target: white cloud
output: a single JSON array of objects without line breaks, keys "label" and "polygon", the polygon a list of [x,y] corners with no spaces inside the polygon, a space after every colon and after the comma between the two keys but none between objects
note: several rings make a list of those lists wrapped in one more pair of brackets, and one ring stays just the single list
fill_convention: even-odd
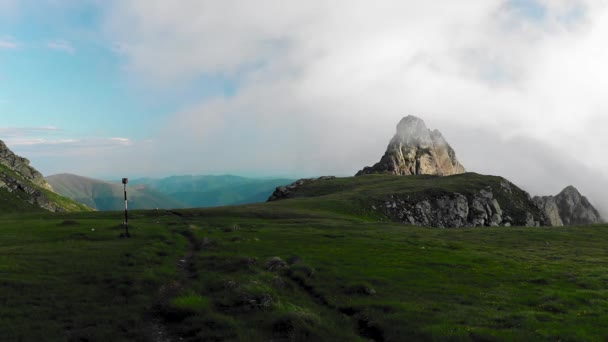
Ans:
[{"label": "white cloud", "polygon": [[119,145],[128,146],[132,145],[133,143],[130,139],[126,138],[115,137],[107,139],[111,142],[113,142],[119,144]]},{"label": "white cloud", "polygon": [[0,0],[0,17],[4,14],[12,13],[16,8],[17,6],[17,0]]},{"label": "white cloud", "polygon": [[0,137],[18,137],[31,136],[32,134],[36,134],[54,132],[59,132],[63,130],[54,126],[29,127],[4,127],[0,126]]},{"label": "white cloud", "polygon": [[14,50],[18,48],[19,46],[19,44],[13,39],[9,37],[0,37],[0,50],[4,49],[5,50]]},{"label": "white cloud", "polygon": [[54,40],[46,43],[46,47],[51,50],[62,52],[70,54],[75,54],[76,50],[73,45],[69,42],[64,40]]},{"label": "white cloud", "polygon": [[52,145],[67,144],[78,143],[78,140],[72,139],[55,139],[33,138],[11,138],[4,140],[8,145],[16,147],[24,146],[41,145]]},{"label": "white cloud", "polygon": [[[429,126],[441,129],[467,164],[484,167],[484,172],[516,177],[528,167],[543,169],[544,158],[523,158],[524,153],[501,153],[521,145],[507,143],[521,136],[560,152],[558,156],[597,174],[608,167],[608,159],[603,158],[608,137],[603,131],[608,109],[604,93],[608,85],[608,46],[603,42],[608,35],[608,3],[604,0],[537,0],[542,13],[534,15],[506,0],[434,1],[373,1],[353,0],[286,2],[277,0],[245,1],[208,1],[116,0],[109,7],[104,27],[105,34],[119,49],[129,73],[149,87],[170,87],[211,75],[221,75],[234,81],[237,92],[232,96],[199,102],[174,114],[158,137],[166,137],[154,150],[172,161],[165,166],[203,172],[211,165],[229,170],[253,169],[279,173],[320,174],[349,174],[379,159],[400,117],[411,113],[423,117]],[[470,144],[478,130],[505,143],[482,155],[471,155]],[[547,174],[546,192],[566,184],[566,174]],[[519,170],[501,168],[506,157],[509,165],[521,165]],[[533,188],[533,179],[522,185]]]}]

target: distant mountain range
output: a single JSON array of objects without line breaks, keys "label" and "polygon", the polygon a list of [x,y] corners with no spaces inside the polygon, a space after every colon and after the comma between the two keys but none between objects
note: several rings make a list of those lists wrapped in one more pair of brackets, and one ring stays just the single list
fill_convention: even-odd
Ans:
[{"label": "distant mountain range", "polygon": [[[157,208],[166,209],[200,207],[209,207],[264,202],[276,187],[292,183],[293,179],[257,179],[227,175],[222,176],[175,176],[159,179],[146,178],[130,180],[128,185],[129,207],[133,209],[152,209]],[[123,188],[122,184],[94,179],[71,174],[59,174],[47,177],[47,181],[57,193],[98,210],[119,210],[124,207],[123,198]]]},{"label": "distant mountain range", "polygon": [[[117,210],[124,208],[123,189],[122,184],[114,183],[80,176],[71,174],[59,174],[46,177],[47,181],[57,193],[98,210]],[[170,208],[183,208],[184,204],[167,196],[142,186],[130,186],[128,190],[129,192],[129,207],[133,209]]]}]

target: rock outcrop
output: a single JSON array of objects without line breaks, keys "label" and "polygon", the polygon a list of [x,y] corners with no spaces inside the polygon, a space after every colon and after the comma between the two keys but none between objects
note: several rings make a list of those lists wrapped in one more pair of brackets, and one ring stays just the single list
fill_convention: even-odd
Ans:
[{"label": "rock outcrop", "polygon": [[533,200],[537,205],[544,213],[548,223],[551,226],[559,227],[564,225],[560,215],[559,209],[555,201],[555,198],[551,196],[545,197],[534,197]]},{"label": "rock outcrop", "polygon": [[401,120],[397,126],[397,132],[390,142],[384,155],[378,163],[373,166],[362,169],[356,175],[374,174],[378,173],[400,175],[419,175],[423,174],[445,176],[464,173],[465,169],[457,160],[455,152],[438,130],[431,131],[426,126],[423,120],[414,116],[407,116]]},{"label": "rock outcrop", "polygon": [[286,187],[280,187],[270,196],[269,201],[311,197],[327,198],[333,201],[347,201],[349,207],[359,207],[358,213],[370,212],[373,216],[378,215],[391,221],[420,226],[446,228],[477,227],[543,226],[548,224],[545,215],[532,200],[529,194],[502,177],[484,176],[470,173],[448,177],[439,177],[425,176],[373,178],[361,177],[346,178],[324,177],[316,179],[301,179]]},{"label": "rock outcrop", "polygon": [[324,176],[317,178],[301,179],[296,181],[291,184],[284,186],[277,187],[275,191],[271,195],[267,201],[269,202],[284,199],[291,198],[296,193],[298,189],[304,185],[315,181],[322,180],[328,180],[337,178],[332,176]]},{"label": "rock outcrop", "polygon": [[30,166],[28,160],[16,155],[6,146],[4,142],[0,141],[0,196],[3,202],[8,204],[3,205],[4,211],[12,207],[17,208],[24,208],[16,203],[28,202],[31,208],[40,208],[51,212],[74,211],[84,210],[84,206],[81,206],[67,199],[58,200],[59,196],[55,197],[51,195],[51,187],[37,170]]},{"label": "rock outcrop", "polygon": [[489,186],[474,193],[465,194],[457,192],[438,194],[430,194],[422,198],[418,196],[393,196],[389,199],[372,207],[372,209],[380,212],[395,221],[421,226],[444,228],[518,226],[535,227],[547,225],[545,215],[534,204],[528,194],[504,179],[499,189]]},{"label": "rock outcrop", "polygon": [[48,211],[55,212],[64,211],[53,203],[41,190],[11,176],[0,170],[0,188],[5,190],[19,198],[31,204],[39,207]]},{"label": "rock outcrop", "polygon": [[581,195],[579,191],[574,186],[568,186],[556,196],[535,197],[534,201],[544,212],[549,221],[552,226],[560,226],[583,225],[601,223],[602,219],[598,211],[593,206],[586,197]]},{"label": "rock outcrop", "polygon": [[41,173],[31,166],[29,160],[25,158],[16,155],[6,146],[4,142],[0,140],[0,164],[6,167],[17,174],[24,179],[31,182],[36,185],[49,190],[52,190],[50,185],[46,181]]}]

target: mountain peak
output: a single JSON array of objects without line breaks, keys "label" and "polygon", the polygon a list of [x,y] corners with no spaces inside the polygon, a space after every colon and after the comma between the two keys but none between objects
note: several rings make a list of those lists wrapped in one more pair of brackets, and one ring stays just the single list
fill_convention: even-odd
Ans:
[{"label": "mountain peak", "polygon": [[582,197],[582,196],[578,189],[572,185],[569,185],[561,191],[558,195],[559,196],[571,196]]},{"label": "mountain peak", "polygon": [[52,190],[49,184],[45,180],[41,173],[34,168],[30,166],[30,162],[28,159],[18,156],[12,152],[4,142],[0,139],[0,164],[12,171],[16,173],[23,178],[39,186],[48,190]]},{"label": "mountain peak", "polygon": [[357,173],[357,176],[378,173],[385,173],[399,175],[412,175],[423,174],[444,176],[463,173],[465,169],[457,160],[455,152],[438,130],[429,130],[423,120],[415,116],[409,115],[398,122],[396,133],[390,142],[384,155],[378,163],[371,167],[367,167]]},{"label": "mountain peak", "polygon": [[428,128],[423,120],[415,116],[410,115],[405,117],[398,123],[397,127],[397,131],[395,137],[398,137],[400,140],[409,144],[420,144],[427,145],[431,143],[431,141]]},{"label": "mountain peak", "polygon": [[573,225],[581,225],[601,223],[602,219],[599,213],[586,197],[582,195],[576,187],[570,185],[562,190],[558,195],[554,196],[534,197],[536,203],[545,213],[545,214],[552,226]]}]

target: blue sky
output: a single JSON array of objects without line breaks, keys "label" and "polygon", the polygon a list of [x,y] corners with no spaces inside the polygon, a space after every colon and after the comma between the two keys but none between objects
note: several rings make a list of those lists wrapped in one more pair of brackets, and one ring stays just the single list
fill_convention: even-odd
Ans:
[{"label": "blue sky", "polygon": [[98,23],[94,7],[70,8],[70,14],[62,13],[62,9],[51,6],[43,8],[28,4],[11,20],[1,20],[0,35],[6,41],[14,41],[15,47],[0,50],[0,94],[2,117],[2,126],[15,127],[55,127],[59,129],[56,135],[72,138],[83,136],[124,136],[130,132],[120,122],[131,125],[138,121],[143,121],[147,115],[159,115],[128,94],[129,90],[125,80],[120,76],[120,61],[114,53],[94,39],[88,39]]},{"label": "blue sky", "polygon": [[[123,61],[112,45],[99,34],[102,9],[94,3],[85,1],[80,4],[42,1],[40,7],[38,2],[24,2],[13,12],[14,17],[4,17],[0,22],[0,42],[4,42],[4,48],[0,48],[0,111],[2,115],[0,126],[18,128],[53,127],[58,129],[49,132],[57,139],[69,139],[122,137],[139,140],[148,138],[160,125],[160,119],[191,100],[231,92],[231,84],[219,78],[201,77],[174,89],[152,89],[136,83],[123,69]],[[161,91],[164,96],[157,96]]]},{"label": "blue sky", "polygon": [[602,147],[608,145],[605,91],[608,87],[608,45],[608,8],[604,0],[520,0],[418,1],[314,0],[288,3],[275,0],[180,0],[0,0],[0,138],[46,175],[67,172],[96,177],[234,173],[239,175],[280,176],[350,175],[380,158],[401,117],[412,114],[422,117],[429,127],[441,129],[467,169],[478,172],[504,175],[537,195],[555,193],[566,185],[575,183],[586,193],[597,192],[598,184],[608,184],[603,172],[608,166]]}]

